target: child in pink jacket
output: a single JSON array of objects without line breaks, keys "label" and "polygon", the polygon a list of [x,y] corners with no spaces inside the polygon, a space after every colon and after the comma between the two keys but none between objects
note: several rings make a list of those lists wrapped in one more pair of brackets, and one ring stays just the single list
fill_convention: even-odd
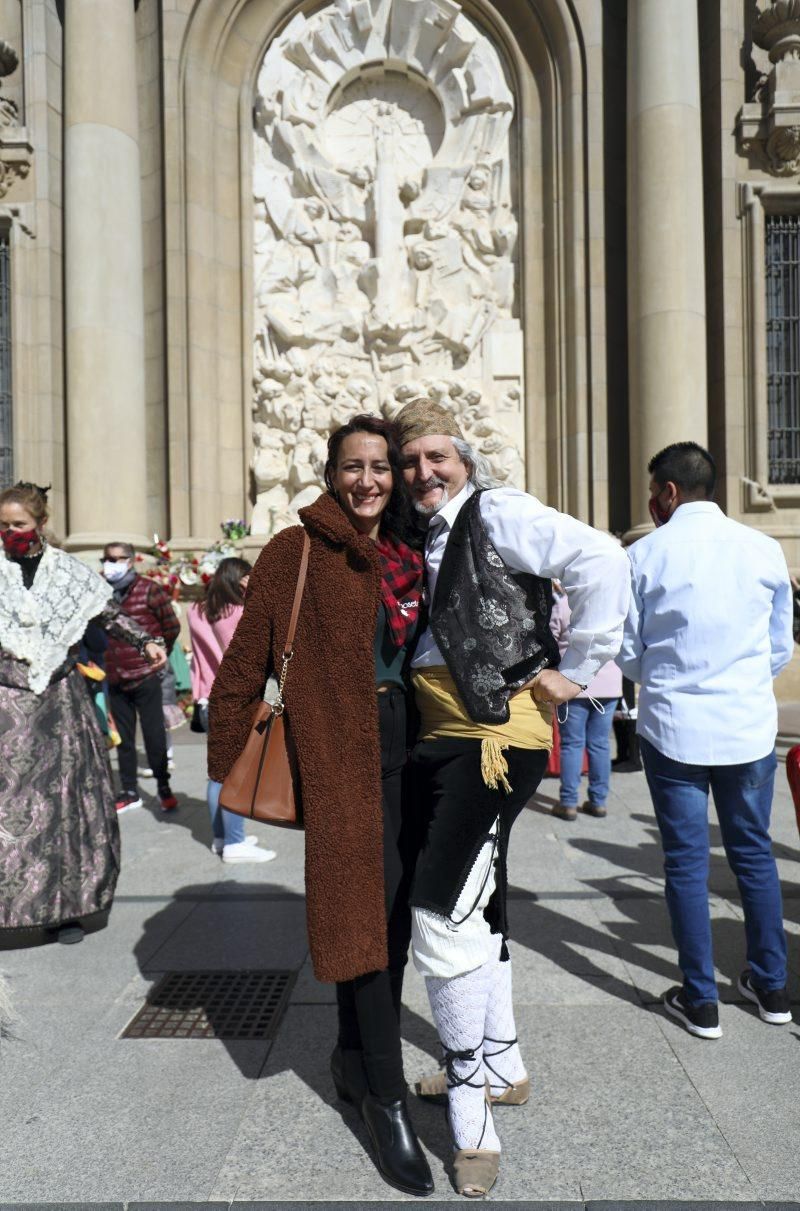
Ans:
[{"label": "child in pink jacket", "polygon": [[[225,651],[235,631],[243,611],[243,603],[251,566],[246,560],[232,557],[222,560],[207,587],[205,600],[191,606],[187,614],[192,647],[191,678],[195,710],[206,709],[211,689]],[[246,837],[243,818],[219,807],[220,782],[208,781],[207,800],[211,817],[213,837],[212,851],[221,855],[224,863],[263,862],[276,858],[275,851],[258,848],[256,836]]]}]

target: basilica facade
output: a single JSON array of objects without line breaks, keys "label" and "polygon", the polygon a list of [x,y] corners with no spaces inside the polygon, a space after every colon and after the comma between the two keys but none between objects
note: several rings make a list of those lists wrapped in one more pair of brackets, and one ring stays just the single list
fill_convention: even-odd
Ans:
[{"label": "basilica facade", "polygon": [[449,405],[498,476],[599,527],[632,537],[648,528],[646,460],[667,443],[689,437],[708,445],[720,466],[719,502],[729,514],[780,539],[793,569],[800,561],[800,0],[262,0],[0,0],[0,477],[53,484],[53,521],[67,548],[88,555],[111,536],[149,546],[156,531],[180,551],[217,539],[224,518],[246,518],[254,550],[318,493],[328,430],[356,411],[392,413],[423,393]]}]

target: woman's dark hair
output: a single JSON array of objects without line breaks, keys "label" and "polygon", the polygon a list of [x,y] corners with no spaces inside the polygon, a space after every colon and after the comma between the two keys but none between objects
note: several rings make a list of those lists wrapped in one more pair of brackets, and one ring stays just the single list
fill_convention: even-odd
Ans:
[{"label": "woman's dark hair", "polygon": [[381,417],[367,414],[359,414],[333,432],[328,439],[328,456],[324,471],[324,480],[329,493],[337,499],[332,477],[337,465],[342,444],[347,437],[353,434],[362,433],[383,437],[386,443],[393,481],[393,491],[381,518],[381,531],[390,533],[412,546],[419,547],[422,542],[422,537],[416,524],[408,493],[403,480],[398,428],[394,423]]},{"label": "woman's dark hair", "polygon": [[215,622],[230,611],[232,607],[243,604],[244,596],[240,584],[241,579],[252,571],[252,565],[246,560],[236,557],[228,557],[221,561],[208,584],[204,601],[200,603],[200,609],[209,622]]}]

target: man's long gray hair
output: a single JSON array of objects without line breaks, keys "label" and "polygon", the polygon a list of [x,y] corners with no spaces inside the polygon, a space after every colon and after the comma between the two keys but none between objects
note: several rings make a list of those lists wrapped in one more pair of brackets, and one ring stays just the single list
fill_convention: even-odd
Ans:
[{"label": "man's long gray hair", "polygon": [[502,486],[493,474],[489,460],[484,455],[477,451],[464,439],[452,437],[453,444],[461,460],[469,470],[469,480],[478,491]]}]

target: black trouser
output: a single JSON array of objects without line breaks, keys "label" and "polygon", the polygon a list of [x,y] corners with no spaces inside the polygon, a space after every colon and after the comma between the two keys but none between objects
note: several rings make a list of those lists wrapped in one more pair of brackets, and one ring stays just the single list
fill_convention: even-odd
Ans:
[{"label": "black trouser", "polygon": [[510,746],[504,752],[511,791],[486,787],[481,774],[481,740],[470,738],[439,738],[418,743],[412,753],[409,769],[412,798],[424,832],[409,903],[447,917],[451,915],[476,859],[487,840],[495,822],[499,819],[495,889],[484,914],[493,932],[500,933],[505,943],[508,935],[507,906],[507,853],[511,829],[516,819],[537,788],[543,776],[549,754],[543,749],[528,750]]},{"label": "black trouser", "polygon": [[403,809],[407,740],[406,700],[403,690],[393,688],[378,694],[381,751],[385,897],[389,964],[386,970],[367,974],[336,985],[339,1026],[338,1043],[342,1049],[363,1049],[365,1070],[371,1091],[382,1100],[395,1100],[405,1095],[406,1085],[403,1071],[400,1032],[400,1013],[404,967],[406,962],[411,930],[409,891],[417,850],[415,831]]},{"label": "black trouser", "polygon": [[136,718],[138,714],[142,731],[147,759],[156,779],[159,791],[169,787],[166,730],[163,715],[161,682],[157,674],[152,674],[133,686],[127,687],[122,684],[109,687],[111,708],[121,739],[118,749],[119,770],[123,793],[137,791]]}]

